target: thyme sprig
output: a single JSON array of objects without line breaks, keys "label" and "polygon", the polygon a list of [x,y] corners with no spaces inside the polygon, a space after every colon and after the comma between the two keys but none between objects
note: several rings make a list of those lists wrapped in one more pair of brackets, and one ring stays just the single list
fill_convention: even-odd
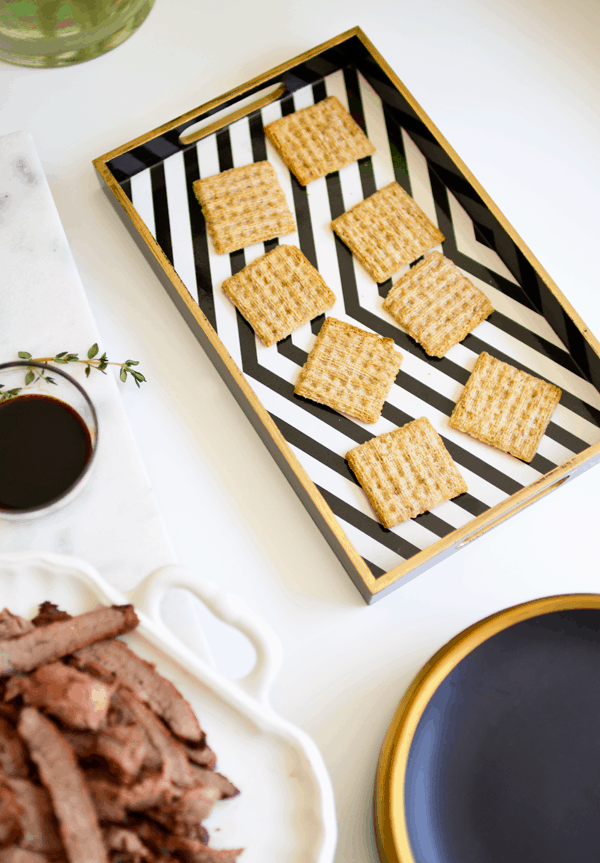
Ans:
[{"label": "thyme sprig", "polygon": [[[138,387],[146,380],[145,376],[133,367],[139,365],[139,361],[127,360],[122,363],[110,362],[105,352],[98,358],[99,347],[96,342],[88,351],[86,359],[80,359],[78,354],[62,351],[51,357],[33,358],[30,352],[22,351],[18,353],[19,358],[38,363],[54,363],[59,364],[80,363],[86,365],[85,373],[88,377],[92,368],[106,374],[105,368],[110,365],[120,366],[119,376],[122,382],[126,382],[128,374],[132,377]],[[56,384],[53,378],[47,375],[46,370],[28,369],[25,378],[25,384],[28,385],[41,378],[52,384]]]}]

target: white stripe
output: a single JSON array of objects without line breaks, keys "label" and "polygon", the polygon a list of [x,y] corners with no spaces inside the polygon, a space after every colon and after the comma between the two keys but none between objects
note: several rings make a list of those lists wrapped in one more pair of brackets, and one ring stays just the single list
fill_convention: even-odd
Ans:
[{"label": "white stripe", "polygon": [[183,152],[179,152],[165,160],[164,167],[174,268],[193,298],[198,302],[198,294],[188,200]]},{"label": "white stripe", "polygon": [[427,160],[403,128],[402,134],[410,181],[412,197],[434,225],[438,226],[436,208],[430,182]]},{"label": "white stripe", "polygon": [[156,233],[150,173],[150,169],[146,169],[132,177],[130,181],[131,185],[132,202],[134,207],[150,232],[153,237],[156,238]]},{"label": "white stripe", "polygon": [[368,138],[376,149],[372,159],[376,188],[380,189],[387,185],[395,180],[395,176],[381,99],[359,72],[358,76]]}]

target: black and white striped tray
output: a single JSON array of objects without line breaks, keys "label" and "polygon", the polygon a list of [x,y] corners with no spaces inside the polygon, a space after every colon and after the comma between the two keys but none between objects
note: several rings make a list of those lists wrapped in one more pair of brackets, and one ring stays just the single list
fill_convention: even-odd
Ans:
[{"label": "black and white striped tray", "polygon": [[[600,432],[600,367],[594,338],[583,335],[581,322],[563,307],[560,293],[531,261],[524,246],[361,33],[357,29],[267,75],[223,99],[223,104],[194,112],[95,162],[169,277],[169,289],[183,311],[272,448],[368,602],[380,597],[550,488],[599,459]],[[273,165],[295,216],[299,232],[281,239],[299,246],[338,297],[331,315],[394,339],[404,358],[401,369],[377,424],[368,425],[293,395],[294,383],[324,318],[320,317],[276,345],[266,349],[220,289],[224,279],[278,244],[276,239],[227,255],[216,255],[192,190],[193,180],[267,158]],[[442,359],[428,357],[381,306],[393,280],[377,286],[330,228],[330,221],[395,178],[446,236],[442,249],[492,301],[495,313]],[[425,415],[438,431],[468,484],[469,492],[391,530],[383,529],[344,460],[345,453],[355,445]],[[533,461],[528,465],[449,427],[448,418],[478,356],[483,351],[559,386],[564,394]],[[374,155],[301,188],[265,137],[264,124],[334,94],[348,108],[376,148]],[[190,145],[181,144],[180,135],[205,114],[216,116],[259,87],[284,81],[285,91],[278,99]]]}]

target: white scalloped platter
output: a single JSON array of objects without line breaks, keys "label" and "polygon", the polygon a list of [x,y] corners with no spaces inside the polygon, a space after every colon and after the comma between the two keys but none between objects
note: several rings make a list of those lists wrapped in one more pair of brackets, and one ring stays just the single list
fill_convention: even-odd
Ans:
[{"label": "white scalloped platter", "polygon": [[[71,614],[78,614],[102,604],[134,603],[141,625],[125,639],[134,651],[157,666],[158,671],[175,684],[195,710],[210,745],[218,756],[217,768],[242,791],[238,797],[218,803],[205,824],[211,836],[210,845],[217,848],[245,848],[239,863],[263,863],[268,860],[280,863],[330,863],[334,858],[337,830],[333,795],[328,774],[315,744],[302,731],[276,715],[268,704],[268,691],[279,665],[279,644],[269,629],[239,598],[224,593],[189,570],[171,565],[153,573],[131,594],[122,594],[105,582],[89,564],[71,557],[21,553],[0,555],[0,606],[31,619],[41,601],[52,601]],[[255,646],[258,661],[252,672],[241,681],[230,681],[200,659],[173,634],[160,620],[160,604],[168,589],[179,586],[195,593],[217,617],[241,630]]]}]

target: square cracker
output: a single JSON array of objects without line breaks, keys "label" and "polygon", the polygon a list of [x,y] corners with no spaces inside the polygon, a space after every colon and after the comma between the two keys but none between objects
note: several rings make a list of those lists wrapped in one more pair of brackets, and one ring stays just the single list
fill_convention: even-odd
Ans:
[{"label": "square cracker", "polygon": [[330,96],[322,101],[268,124],[264,131],[300,184],[305,186],[312,181],[348,165],[363,157],[373,154],[375,149],[356,122],[335,96]]},{"label": "square cracker", "polygon": [[425,350],[429,356],[443,357],[450,348],[464,339],[473,329],[493,312],[493,307],[484,293],[472,284],[451,261],[435,250],[410,270],[394,284],[383,304],[384,308],[392,315]]},{"label": "square cracker", "polygon": [[553,412],[561,397],[561,389],[518,369],[483,352],[479,355],[472,373],[450,417],[450,425],[477,438],[527,462],[533,459]]},{"label": "square cracker", "polygon": [[416,260],[419,256],[444,240],[444,236],[414,201],[397,182],[392,182],[338,217],[331,224],[333,229],[354,254],[376,282],[381,283],[408,264]]},{"label": "square cracker", "polygon": [[294,232],[296,225],[273,167],[266,160],[226,171],[194,182],[193,189],[202,211],[217,254],[226,254],[256,243]]},{"label": "square cracker", "polygon": [[222,288],[267,347],[274,344],[334,305],[336,298],[319,273],[297,247],[289,245],[280,245],[275,249],[250,263],[238,273],[223,282]]},{"label": "square cracker", "polygon": [[383,526],[389,528],[427,511],[439,504],[467,491],[467,486],[439,435],[427,418],[421,417],[393,431],[379,435],[349,451],[346,456],[349,465],[366,494]]},{"label": "square cracker", "polygon": [[327,317],[301,371],[294,392],[296,394],[320,403],[368,423],[375,423],[380,416],[383,405],[400,368],[402,356],[395,348],[394,341],[366,331],[331,317]]}]

